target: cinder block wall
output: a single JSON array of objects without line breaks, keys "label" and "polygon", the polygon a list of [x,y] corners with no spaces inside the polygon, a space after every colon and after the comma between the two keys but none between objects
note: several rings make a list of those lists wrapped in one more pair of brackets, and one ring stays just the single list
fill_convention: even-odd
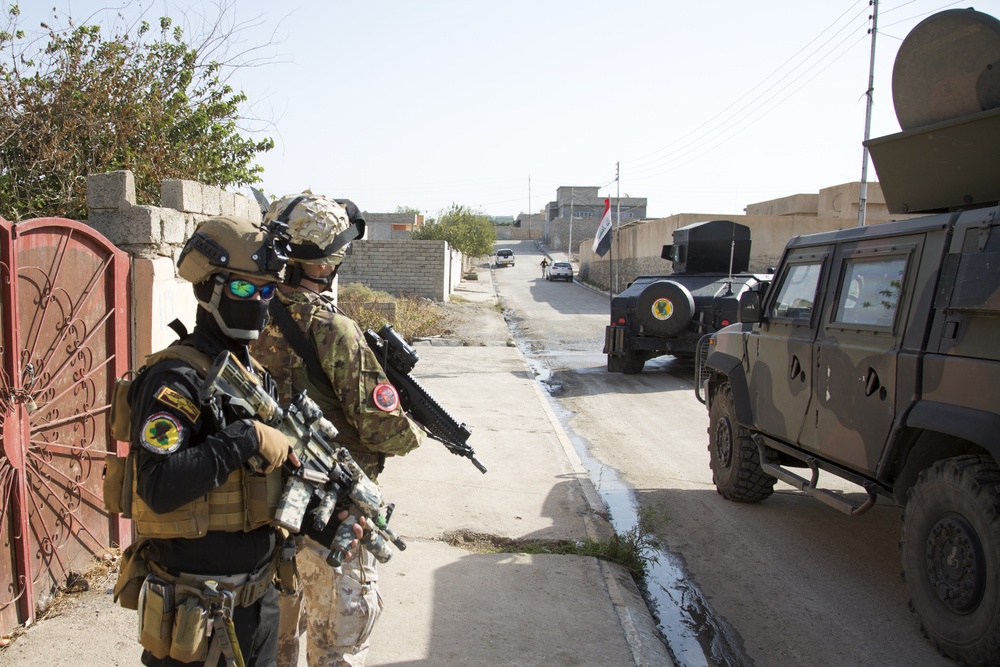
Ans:
[{"label": "cinder block wall", "polygon": [[193,328],[197,304],[190,284],[176,276],[176,260],[184,244],[200,221],[214,215],[231,215],[260,219],[260,208],[248,197],[191,181],[167,179],[161,187],[161,207],[136,205],[134,175],[128,170],[88,176],[87,191],[88,219],[84,221],[132,256],[132,363],[136,368],[143,363],[145,356],[166,346],[177,337],[167,325],[176,318],[181,320],[189,329]]},{"label": "cinder block wall", "polygon": [[[176,261],[183,246],[199,222],[211,216],[230,215],[260,220],[260,210],[256,202],[249,197],[192,181],[167,179],[161,187],[161,206],[136,205],[134,176],[129,170],[89,176],[87,190],[88,219],[84,221],[132,256],[132,364],[138,368],[148,354],[165,347],[177,337],[166,325],[179,318],[189,329],[193,328],[197,304],[190,284],[176,276]],[[443,241],[417,241],[405,240],[357,241],[352,244],[352,253],[339,271],[338,282],[358,282],[394,295],[416,295],[440,301],[446,300],[462,279],[462,254],[452,249]]]},{"label": "cinder block wall", "polygon": [[418,240],[363,240],[352,243],[350,252],[337,273],[341,283],[361,283],[373,289],[387,292],[395,296],[418,296],[440,301],[447,300],[461,276],[461,255],[457,252],[458,261],[453,261],[454,256],[446,241]]}]

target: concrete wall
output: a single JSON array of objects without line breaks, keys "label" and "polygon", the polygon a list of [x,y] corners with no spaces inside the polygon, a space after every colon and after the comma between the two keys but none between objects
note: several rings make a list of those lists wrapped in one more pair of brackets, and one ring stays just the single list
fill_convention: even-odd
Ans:
[{"label": "concrete wall", "polygon": [[663,245],[671,243],[674,230],[692,223],[718,219],[724,219],[747,225],[751,230],[751,248],[750,271],[763,272],[776,265],[787,242],[793,236],[847,228],[856,226],[856,222],[845,218],[820,218],[804,215],[782,216],[746,216],[719,214],[680,214],[669,217],[625,225],[613,232],[612,252],[600,259],[592,251],[593,237],[582,239],[578,247],[581,278],[606,290],[614,276],[609,277],[610,259],[621,262],[617,269],[618,278],[612,291],[619,292],[639,275],[667,274],[672,271],[672,263],[660,257]]},{"label": "concrete wall", "polygon": [[375,290],[385,291],[395,296],[418,296],[441,301],[447,300],[462,274],[461,255],[457,253],[457,261],[453,261],[455,256],[445,241],[423,240],[373,240],[352,242],[351,250],[337,273],[341,283],[359,282]]},{"label": "concrete wall", "polygon": [[197,304],[190,284],[176,276],[176,258],[199,221],[215,215],[234,215],[259,220],[260,210],[255,201],[245,196],[195,182],[175,179],[164,181],[161,190],[161,207],[136,205],[134,177],[130,170],[88,176],[87,191],[88,219],[84,221],[132,256],[132,342],[133,365],[140,366],[146,355],[163,348],[177,337],[167,326],[175,317],[193,329]]},{"label": "concrete wall", "polygon": [[[614,292],[620,291],[639,275],[667,274],[672,271],[672,263],[660,257],[663,245],[672,243],[672,231],[693,223],[719,219],[730,220],[751,227],[750,272],[763,272],[777,264],[787,242],[794,236],[855,227],[857,223],[860,182],[834,186],[820,190],[818,194],[800,194],[746,206],[747,215],[719,214],[680,214],[658,219],[630,222],[613,231],[612,252],[602,258],[597,257],[591,250],[596,229],[578,243],[574,224],[574,245],[579,254],[579,277],[603,289],[611,287]],[[866,225],[918,216],[892,215],[888,211],[878,183],[869,183],[866,204]],[[612,257],[617,267],[611,264]]]},{"label": "concrete wall", "polygon": [[[260,210],[254,199],[193,181],[166,180],[161,188],[161,207],[136,205],[134,176],[128,170],[88,176],[87,191],[88,219],[84,221],[132,256],[132,359],[135,366],[141,365],[146,355],[163,348],[177,337],[167,325],[176,318],[192,330],[197,306],[191,284],[176,276],[176,261],[183,246],[201,220],[218,215],[232,215],[259,220]],[[362,241],[352,244],[353,251],[339,272],[338,282],[358,282],[394,295],[414,295],[445,301],[463,278],[463,255],[442,241],[414,241],[408,240]]]}]

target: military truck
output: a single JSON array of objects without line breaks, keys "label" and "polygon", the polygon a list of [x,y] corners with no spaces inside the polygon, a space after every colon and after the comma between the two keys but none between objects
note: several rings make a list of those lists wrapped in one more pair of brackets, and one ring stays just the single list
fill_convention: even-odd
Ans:
[{"label": "military truck", "polygon": [[[862,515],[880,499],[902,506],[902,576],[922,629],[942,653],[970,665],[1000,664],[1000,331],[1000,89],[1000,21],[974,10],[948,10],[925,19],[901,43],[893,69],[893,97],[902,132],[867,142],[890,211],[937,215],[794,238],[788,243],[769,290],[746,292],[740,302],[740,321],[700,341],[696,363],[696,396],[709,407],[709,461],[718,493],[736,502],[759,502],[770,496],[778,479],[849,515]],[[857,484],[858,494],[835,492],[821,484],[825,473]]]},{"label": "military truck", "polygon": [[629,374],[641,373],[647,360],[666,354],[681,358],[693,358],[699,337],[737,321],[738,300],[742,292],[765,285],[770,276],[748,273],[751,241],[749,227],[727,220],[715,220],[691,224],[673,231],[673,243],[662,246],[661,257],[672,262],[674,273],[667,275],[643,275],[630,282],[624,291],[612,298],[610,307],[611,323],[606,328],[604,352],[607,356],[607,371]]}]

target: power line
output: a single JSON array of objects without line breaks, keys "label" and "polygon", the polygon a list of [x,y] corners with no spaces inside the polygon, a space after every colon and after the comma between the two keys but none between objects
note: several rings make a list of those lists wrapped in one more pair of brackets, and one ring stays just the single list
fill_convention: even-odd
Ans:
[{"label": "power line", "polygon": [[[816,42],[826,33],[833,28],[853,9],[857,6],[859,0],[852,0],[847,9],[816,36],[772,72],[765,77],[758,83],[715,115],[667,146],[630,161],[633,168],[637,166],[642,168],[644,159],[660,154],[694,134],[703,128],[712,124],[747,97],[752,94],[780,72],[800,54]],[[777,81],[769,86],[751,101],[752,104],[815,55],[816,49],[804,61],[794,67]],[[727,116],[723,124],[727,123],[744,109],[742,108]],[[679,148],[683,149],[692,144],[688,141]],[[855,21],[860,14],[857,13],[850,21]],[[846,28],[842,28],[833,34],[837,35]],[[861,12],[862,14],[867,8],[867,1]],[[700,137],[693,140],[693,142],[699,141]]]}]

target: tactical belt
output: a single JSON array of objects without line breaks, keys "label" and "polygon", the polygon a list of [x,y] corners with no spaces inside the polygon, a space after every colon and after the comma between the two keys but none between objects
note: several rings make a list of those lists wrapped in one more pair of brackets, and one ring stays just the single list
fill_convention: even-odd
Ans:
[{"label": "tactical belt", "polygon": [[153,562],[148,563],[151,569],[157,576],[171,584],[179,584],[202,588],[206,583],[215,582],[218,591],[226,591],[232,594],[235,606],[242,607],[247,607],[255,603],[265,594],[272,583],[278,567],[277,549],[275,556],[266,564],[254,572],[247,574],[221,576],[180,573],[176,575],[171,574]]}]

